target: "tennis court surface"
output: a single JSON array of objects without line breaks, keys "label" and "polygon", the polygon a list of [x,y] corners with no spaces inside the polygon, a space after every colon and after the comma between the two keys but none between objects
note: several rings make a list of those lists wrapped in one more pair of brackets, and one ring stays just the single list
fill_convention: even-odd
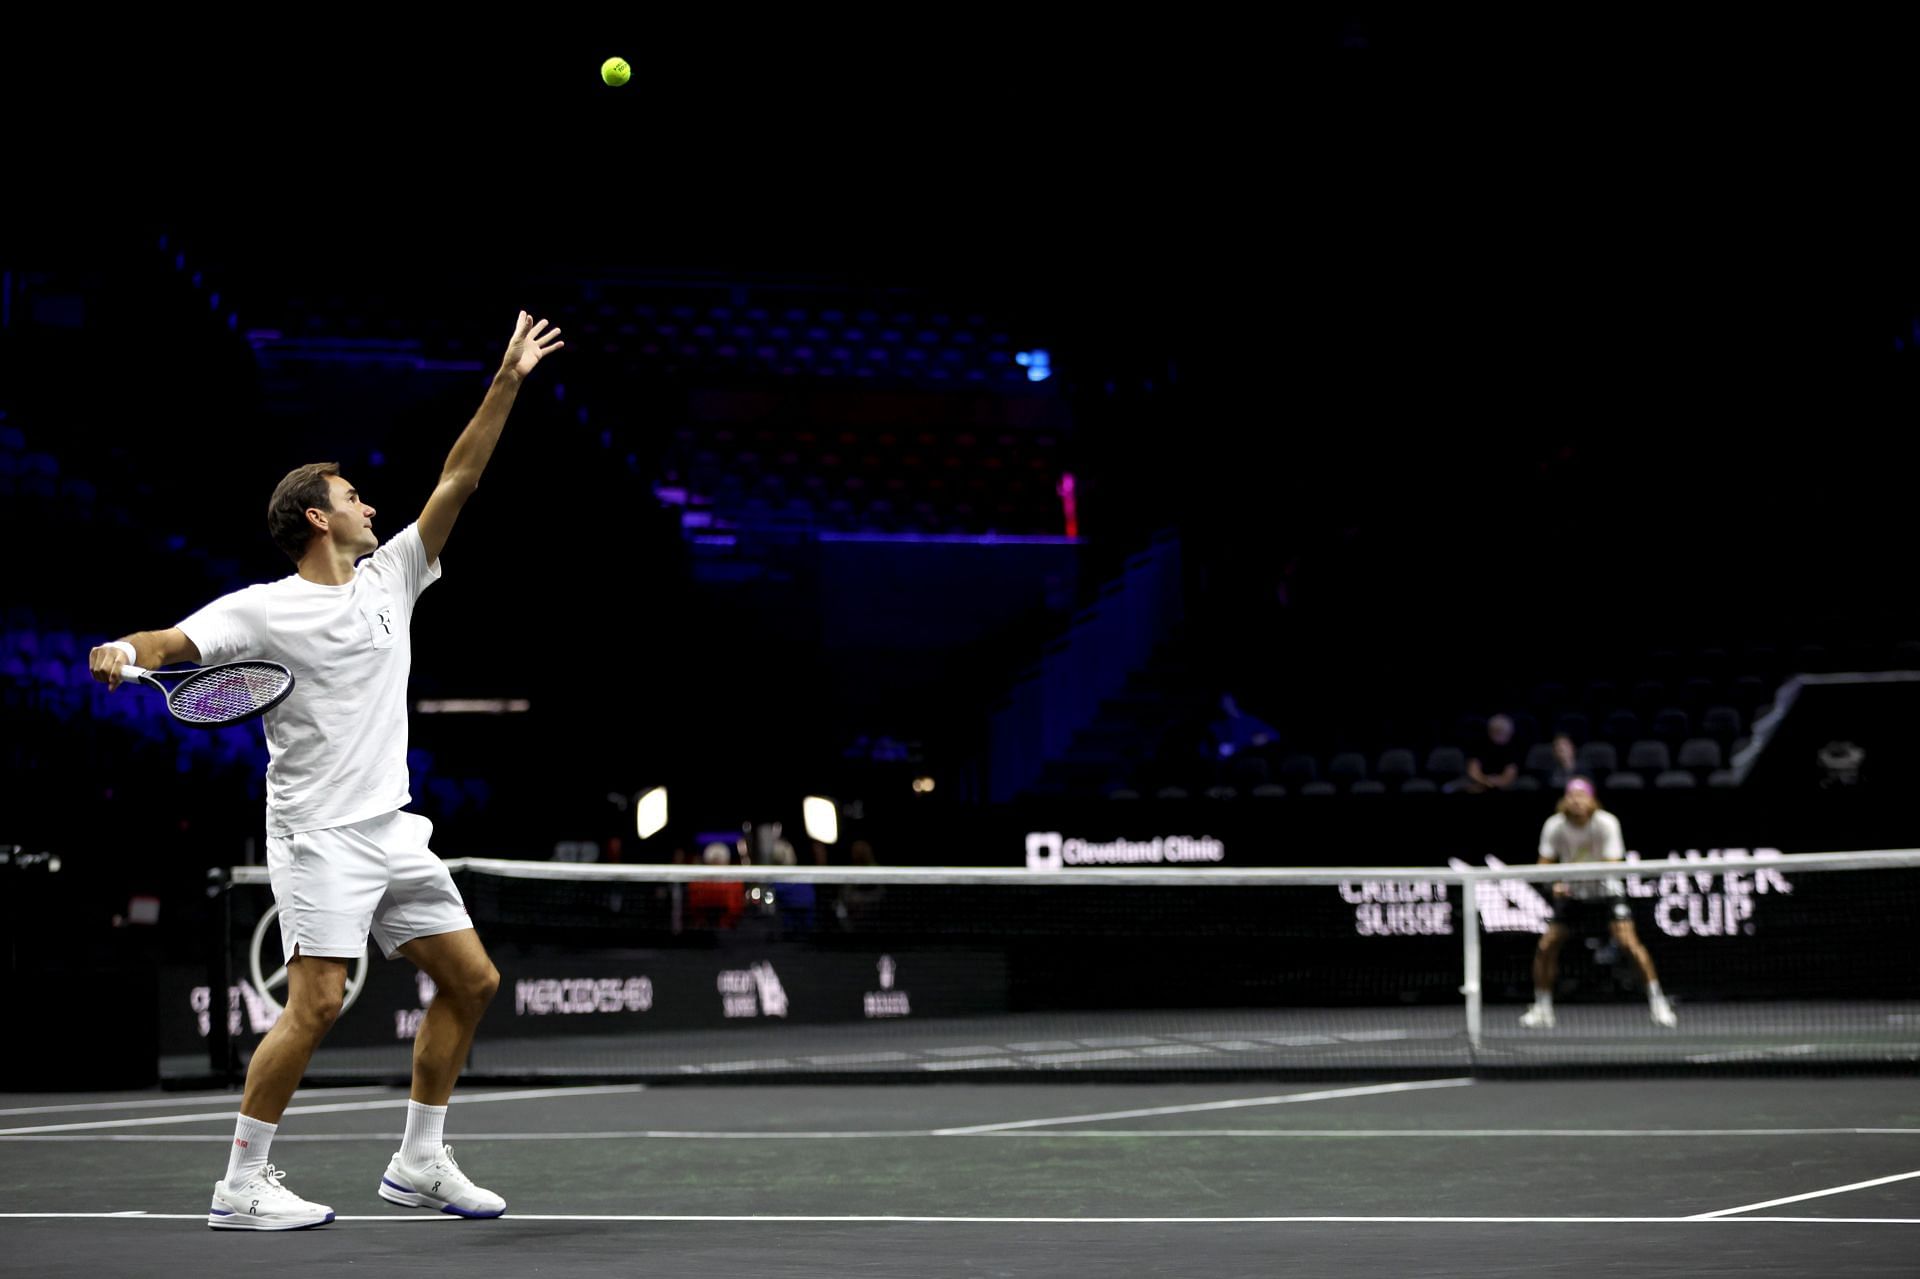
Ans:
[{"label": "tennis court surface", "polygon": [[479,1222],[393,1208],[373,1192],[404,1121],[406,1092],[384,1086],[302,1090],[283,1122],[272,1155],[297,1193],[332,1205],[338,1220],[320,1230],[260,1235],[209,1231],[204,1220],[210,1186],[222,1170],[238,1097],[229,1093],[0,1095],[0,1272],[39,1275],[201,1275],[240,1265],[298,1274],[659,1275],[1534,1274],[1572,1268],[1652,1275],[1914,1275],[1920,1255],[1920,1093],[1909,1076],[1488,1080],[1447,1074],[1388,1082],[984,1083],[466,1088],[455,1096],[447,1132],[463,1167],[510,1202],[505,1218]]}]

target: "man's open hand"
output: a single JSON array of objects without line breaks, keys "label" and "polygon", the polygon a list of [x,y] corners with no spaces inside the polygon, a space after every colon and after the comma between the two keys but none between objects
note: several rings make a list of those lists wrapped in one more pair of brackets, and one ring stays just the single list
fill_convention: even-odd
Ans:
[{"label": "man's open hand", "polygon": [[536,321],[528,312],[520,311],[515,331],[503,357],[501,372],[522,379],[536,368],[543,358],[564,347],[558,328],[550,328],[544,319]]}]

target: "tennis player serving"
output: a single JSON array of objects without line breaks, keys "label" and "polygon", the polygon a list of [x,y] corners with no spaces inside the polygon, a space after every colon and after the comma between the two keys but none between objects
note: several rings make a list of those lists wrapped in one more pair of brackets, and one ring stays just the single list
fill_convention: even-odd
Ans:
[{"label": "tennis player serving", "polygon": [[207,1223],[217,1229],[283,1230],[318,1226],[334,1220],[332,1208],[297,1197],[268,1159],[278,1123],[318,1044],[340,1013],[349,966],[374,937],[387,957],[404,956],[431,977],[437,991],[416,1036],[405,1139],[378,1183],[378,1195],[391,1202],[469,1217],[498,1217],[506,1202],[462,1173],[442,1139],[446,1108],[479,1021],[500,981],[445,866],[429,847],[431,822],[408,811],[407,712],[411,620],[419,594],[441,576],[440,553],[490,459],[524,380],[562,345],[557,329],[521,311],[497,373],[475,415],[458,438],[418,519],[382,546],[374,531],[375,510],[332,463],[302,465],[279,482],[271,497],[267,521],[275,543],[296,563],[296,574],[222,596],[168,630],[139,632],[90,651],[93,678],[117,688],[123,665],[153,668],[181,661],[212,664],[255,658],[283,662],[298,678],[291,692],[263,718],[269,754],[266,809],[267,861],[288,967],[287,1007],[252,1055],[226,1174],[214,1187]]},{"label": "tennis player serving", "polygon": [[[1556,1025],[1552,994],[1557,975],[1559,951],[1575,929],[1597,929],[1604,921],[1614,939],[1631,955],[1644,981],[1652,1020],[1661,1027],[1676,1027],[1677,1018],[1663,992],[1651,957],[1640,940],[1626,899],[1623,880],[1578,879],[1553,886],[1554,916],[1536,950],[1533,963],[1534,1003],[1520,1019],[1523,1027],[1548,1030]],[[1538,856],[1539,864],[1587,863],[1625,860],[1624,843],[1619,819],[1601,807],[1587,778],[1575,777],[1569,781],[1555,813],[1542,828]]]}]

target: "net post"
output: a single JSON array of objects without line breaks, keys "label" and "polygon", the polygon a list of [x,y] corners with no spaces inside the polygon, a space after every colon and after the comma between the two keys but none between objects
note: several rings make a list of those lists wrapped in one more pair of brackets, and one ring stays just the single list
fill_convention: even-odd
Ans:
[{"label": "net post", "polygon": [[1482,1028],[1482,996],[1480,928],[1477,894],[1479,878],[1473,870],[1462,871],[1463,982],[1461,992],[1465,999],[1466,1024],[1470,1056],[1476,1058],[1481,1050]]},{"label": "net post", "polygon": [[226,868],[216,866],[208,869],[206,892],[211,904],[207,960],[207,973],[209,986],[207,1051],[210,1070],[214,1079],[223,1085],[231,1085],[236,1077],[234,1051],[229,1022],[229,998],[233,988],[231,878]]}]

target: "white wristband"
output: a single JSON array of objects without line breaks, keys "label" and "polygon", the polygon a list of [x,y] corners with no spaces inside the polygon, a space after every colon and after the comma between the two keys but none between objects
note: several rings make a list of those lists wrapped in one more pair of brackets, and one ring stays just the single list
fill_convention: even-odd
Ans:
[{"label": "white wristband", "polygon": [[122,640],[112,640],[101,646],[117,648],[125,654],[128,664],[137,664],[137,652],[132,644]]}]

